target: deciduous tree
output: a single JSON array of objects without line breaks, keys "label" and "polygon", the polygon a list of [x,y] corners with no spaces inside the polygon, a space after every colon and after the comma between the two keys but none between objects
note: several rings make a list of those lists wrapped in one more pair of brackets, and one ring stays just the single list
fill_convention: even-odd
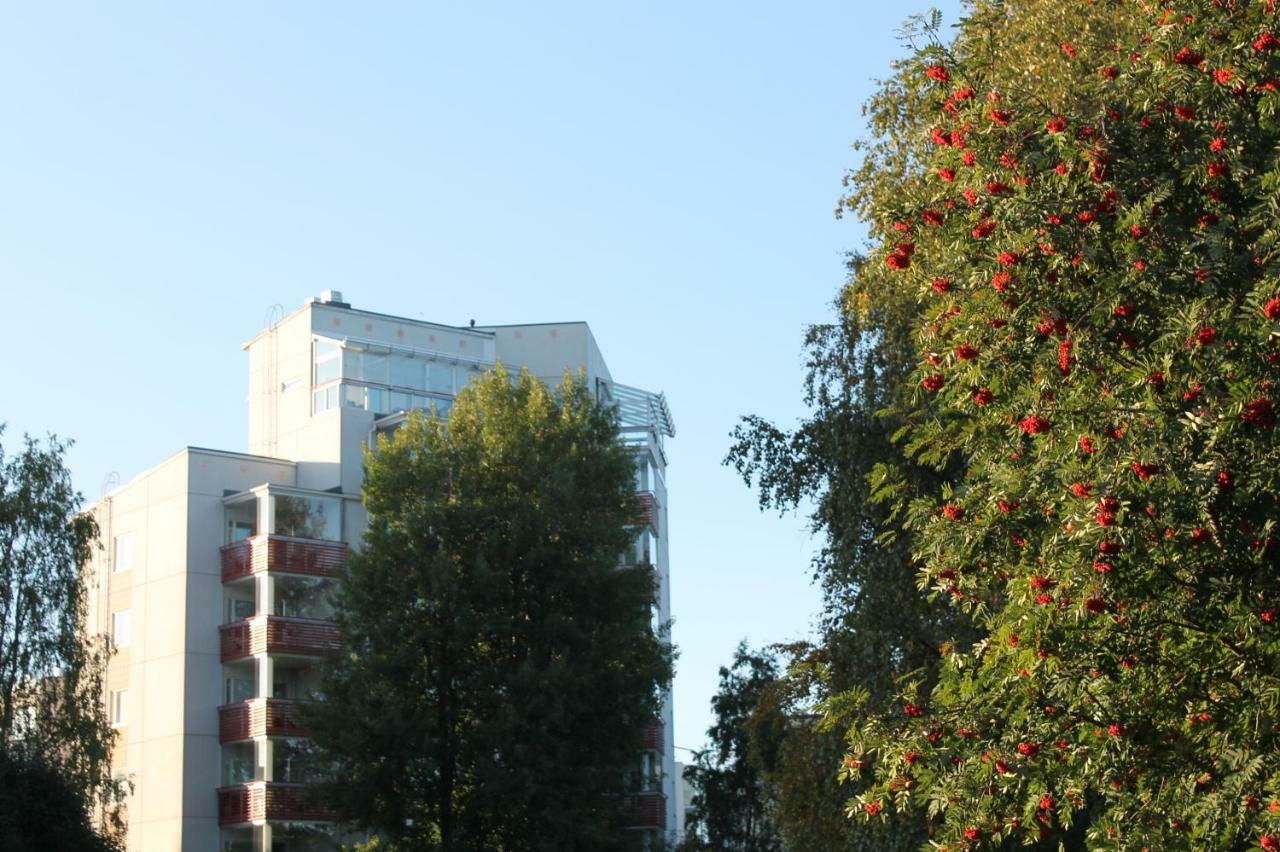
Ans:
[{"label": "deciduous tree", "polygon": [[694,792],[693,805],[696,815],[688,827],[689,839],[681,848],[685,852],[701,850],[722,850],[726,852],[781,852],[781,841],[771,815],[771,803],[761,775],[752,762],[752,746],[748,724],[765,690],[779,675],[777,664],[770,654],[752,652],[743,641],[736,650],[730,667],[721,667],[719,688],[711,703],[715,721],[708,731],[709,747],[697,753],[693,764],[685,770]]},{"label": "deciduous tree", "polygon": [[554,390],[523,371],[516,381],[500,368],[460,392],[447,421],[413,413],[391,440],[382,439],[367,455],[364,500],[370,516],[369,528],[340,585],[335,608],[346,651],[326,673],[312,727],[337,779],[335,802],[346,817],[396,848],[462,850],[626,849],[640,840],[621,828],[621,797],[635,788],[643,727],[657,717],[659,688],[670,676],[670,652],[651,627],[654,579],[650,565],[618,566],[639,517],[631,452],[618,441],[616,414],[593,398],[584,381],[567,378]]},{"label": "deciduous tree", "polygon": [[859,210],[872,225],[877,246],[867,261],[922,305],[910,393],[893,406],[903,448],[915,464],[963,471],[929,493],[905,488],[901,467],[885,463],[874,474],[879,496],[904,515],[921,588],[967,616],[982,638],[942,646],[943,668],[903,679],[892,712],[874,712],[852,692],[846,778],[871,786],[855,802],[860,818],[875,822],[891,812],[924,814],[937,842],[950,850],[1063,839],[1082,830],[1088,849],[1280,849],[1280,547],[1276,536],[1280,459],[1275,430],[1275,383],[1280,377],[1280,267],[1276,210],[1280,28],[1272,2],[1025,2],[977,2],[951,41],[925,43],[888,86],[928,118],[889,193],[865,175]]},{"label": "deciduous tree", "polygon": [[[110,650],[107,639],[88,634],[88,563],[98,533],[93,517],[79,512],[82,501],[62,460],[67,445],[51,437],[45,446],[27,437],[18,455],[7,456],[0,446],[0,772],[8,783],[58,791],[50,804],[71,825],[87,825],[90,814],[101,817],[106,834],[118,834],[122,827],[117,806],[124,796],[124,784],[112,778],[110,759],[113,736],[104,703],[105,672]],[[1,829],[9,839],[33,826],[30,821],[10,820]],[[42,837],[30,836],[31,848],[41,848]]]}]

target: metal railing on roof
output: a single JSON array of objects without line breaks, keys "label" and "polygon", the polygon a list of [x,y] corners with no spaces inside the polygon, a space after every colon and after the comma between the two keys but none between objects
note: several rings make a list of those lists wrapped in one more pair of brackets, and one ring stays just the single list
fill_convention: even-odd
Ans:
[{"label": "metal railing on roof", "polygon": [[614,383],[612,387],[613,396],[618,405],[622,427],[648,427],[669,437],[675,437],[675,426],[673,417],[664,394],[660,392],[656,393],[620,384]]}]

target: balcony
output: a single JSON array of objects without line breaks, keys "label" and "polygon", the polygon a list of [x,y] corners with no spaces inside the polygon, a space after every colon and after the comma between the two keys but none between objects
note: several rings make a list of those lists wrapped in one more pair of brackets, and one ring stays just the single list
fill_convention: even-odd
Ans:
[{"label": "balcony", "polygon": [[271,615],[252,617],[221,626],[221,662],[227,663],[264,653],[295,656],[316,657],[331,655],[341,649],[341,639],[336,625],[328,621]]},{"label": "balcony", "polygon": [[658,506],[654,493],[649,491],[641,491],[636,494],[640,504],[641,510],[637,519],[637,523],[651,526],[655,535],[660,534],[658,527]]},{"label": "balcony", "polygon": [[309,735],[301,720],[301,703],[289,700],[269,698],[257,699],[218,707],[219,723],[219,739],[222,744],[243,741],[262,736],[304,737]]},{"label": "balcony", "polygon": [[654,722],[645,726],[642,730],[642,742],[641,749],[651,751],[663,751],[664,729],[661,722]]},{"label": "balcony", "polygon": [[624,796],[622,802],[623,824],[626,828],[666,830],[666,796],[659,792],[647,792]]},{"label": "balcony", "polygon": [[268,821],[334,821],[335,815],[330,807],[312,799],[308,785],[265,782],[251,782],[246,784],[217,788],[219,826],[225,826]]},{"label": "balcony", "polygon": [[267,571],[321,577],[334,577],[346,567],[348,546],[341,542],[315,540],[276,535],[258,535],[221,547],[222,582],[227,583]]}]

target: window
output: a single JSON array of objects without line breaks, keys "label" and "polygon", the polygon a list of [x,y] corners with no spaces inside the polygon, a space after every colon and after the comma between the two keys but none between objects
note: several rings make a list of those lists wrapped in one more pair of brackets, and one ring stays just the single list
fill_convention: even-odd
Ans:
[{"label": "window", "polygon": [[397,355],[390,358],[390,384],[394,386],[418,389],[425,388],[425,373],[426,365],[423,360]]},{"label": "window", "polygon": [[389,397],[389,408],[391,412],[407,411],[413,407],[413,395],[408,393],[396,391],[391,391]]},{"label": "window", "polygon": [[451,408],[453,404],[451,400],[438,397],[422,396],[414,395],[414,407],[420,409],[429,414],[433,407],[441,419],[447,419]]},{"label": "window", "polygon": [[434,392],[450,394],[454,393],[454,385],[453,366],[436,361],[432,361],[428,368],[428,380],[426,389]]},{"label": "window", "polygon": [[229,786],[246,783],[254,779],[254,749],[252,743],[230,745],[223,748],[222,755],[222,783]]},{"label": "window", "polygon": [[387,404],[388,393],[385,389],[371,387],[366,389],[366,409],[379,414],[385,414],[389,410]]},{"label": "window", "polygon": [[115,537],[114,542],[114,551],[113,572],[119,572],[131,569],[133,564],[133,533],[125,533]]},{"label": "window", "polygon": [[123,727],[127,724],[127,699],[128,689],[114,690],[110,692],[110,714],[111,726],[116,728]]},{"label": "window", "polygon": [[655,751],[646,751],[642,753],[640,776],[640,790],[646,792],[660,790],[661,780],[660,758]]},{"label": "window", "polygon": [[317,771],[315,755],[307,743],[287,738],[281,738],[274,741],[272,750],[273,762],[273,777],[277,782],[294,783],[306,783],[321,780],[321,775]]},{"label": "window", "polygon": [[338,405],[340,386],[335,384],[315,391],[313,398],[313,414],[317,414],[337,407]]},{"label": "window", "polygon": [[342,387],[342,402],[345,407],[365,408],[365,393],[366,389],[362,386],[344,384]]},{"label": "window", "polygon": [[656,542],[651,532],[646,529],[639,533],[637,537],[622,558],[622,564],[626,565],[653,564],[656,557]]},{"label": "window", "polygon": [[[456,388],[460,390],[472,381],[476,379],[481,375],[482,371],[480,367],[474,364],[464,367],[459,365],[456,371]],[[518,381],[518,376],[510,376],[513,382]]]},{"label": "window", "polygon": [[257,504],[255,500],[248,500],[225,507],[224,514],[226,524],[225,543],[230,544],[251,537],[256,534],[257,513]]},{"label": "window", "polygon": [[250,700],[255,698],[254,679],[244,677],[237,677],[225,679],[225,704],[232,704]]},{"label": "window", "polygon": [[341,540],[340,514],[342,504],[339,499],[275,494],[271,496],[274,501],[274,534],[316,539]]},{"label": "window", "polygon": [[313,383],[317,386],[339,378],[341,363],[341,349],[336,343],[326,340],[316,339],[314,346],[314,368]]},{"label": "window", "polygon": [[231,598],[226,601],[226,616],[225,623],[229,623],[252,617],[255,613],[255,601],[252,599],[243,599]]},{"label": "window", "polygon": [[386,355],[365,352],[345,351],[342,356],[342,374],[343,378],[379,383],[384,385],[388,383],[388,360]]},{"label": "window", "polygon": [[117,648],[128,648],[131,642],[131,610],[123,610],[112,613],[111,632],[112,640]]}]

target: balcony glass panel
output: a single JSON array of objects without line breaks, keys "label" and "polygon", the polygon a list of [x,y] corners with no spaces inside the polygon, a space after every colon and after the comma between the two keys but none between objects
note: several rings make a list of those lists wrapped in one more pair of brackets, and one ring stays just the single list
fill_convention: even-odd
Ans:
[{"label": "balcony glass panel", "polygon": [[311,496],[278,495],[271,495],[274,502],[274,534],[317,539],[341,540],[341,503],[340,499]]},{"label": "balcony glass panel", "polygon": [[283,843],[288,852],[339,852],[341,845],[335,836],[332,828],[313,826],[284,824],[273,827],[273,842]]},{"label": "balcony glass panel", "polygon": [[225,679],[224,703],[229,704],[237,703],[249,700],[255,697],[255,684],[253,679],[248,677],[229,677]]},{"label": "balcony glass panel", "polygon": [[640,564],[653,564],[656,554],[656,542],[651,532],[646,528],[639,533],[629,549],[623,556],[623,564],[635,565]]},{"label": "balcony glass panel", "polygon": [[407,411],[413,407],[413,395],[405,392],[392,391],[389,396],[389,408],[391,412]]},{"label": "balcony glass panel", "polygon": [[342,358],[342,374],[344,378],[383,384],[388,384],[388,359],[386,355],[366,352],[344,351]]},{"label": "balcony glass panel", "polygon": [[422,360],[400,355],[395,355],[390,357],[390,384],[395,386],[419,389],[425,388],[426,362]]},{"label": "balcony glass panel", "polygon": [[450,394],[454,393],[454,369],[452,365],[435,361],[431,361],[428,368],[428,380],[426,389],[434,392]]},{"label": "balcony glass panel", "polygon": [[365,408],[379,415],[388,413],[389,392],[383,389],[370,387],[366,389]]},{"label": "balcony glass panel", "polygon": [[332,617],[332,610],[328,601],[332,588],[332,582],[320,578],[282,577],[277,580],[275,592],[274,615],[326,620]]},{"label": "balcony glass panel", "polygon": [[240,743],[222,747],[222,786],[228,786],[244,783],[253,780],[254,772],[254,747],[252,743]]},{"label": "balcony glass panel", "polygon": [[274,742],[273,755],[273,780],[278,783],[308,783],[321,780],[314,749],[309,740],[291,739],[281,739]]},{"label": "balcony glass panel", "polygon": [[225,507],[224,511],[225,523],[225,543],[229,544],[251,537],[257,533],[257,505],[256,500],[249,499]]},{"label": "balcony glass panel", "polygon": [[229,623],[251,617],[255,614],[256,606],[254,599],[243,597],[227,597],[225,600],[224,623]]},{"label": "balcony glass panel", "polygon": [[339,378],[341,361],[341,351],[339,346],[336,342],[320,339],[316,339],[314,346],[314,374],[313,379],[315,386]]}]

